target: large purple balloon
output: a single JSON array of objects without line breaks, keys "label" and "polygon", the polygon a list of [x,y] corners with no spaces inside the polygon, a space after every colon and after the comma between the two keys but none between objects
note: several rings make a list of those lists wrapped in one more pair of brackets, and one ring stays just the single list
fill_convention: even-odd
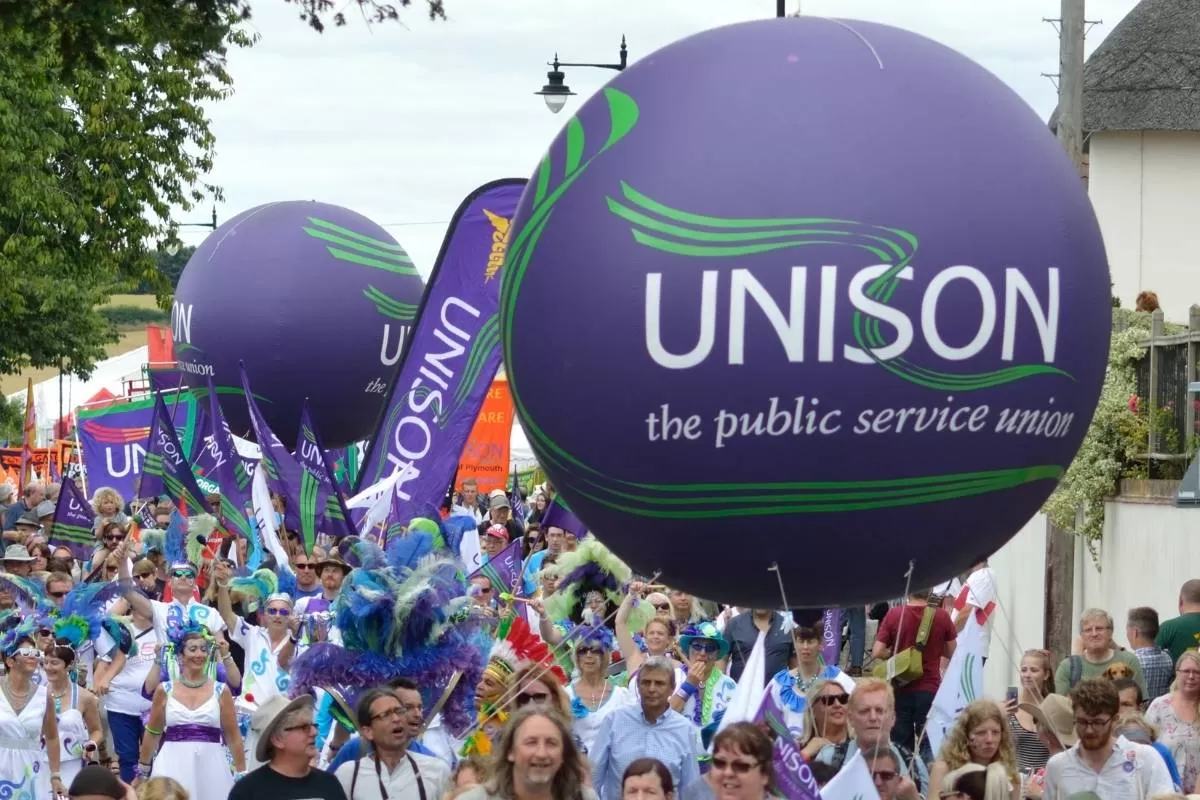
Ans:
[{"label": "large purple balloon", "polygon": [[248,415],[240,387],[239,361],[244,361],[251,386],[272,429],[287,444],[295,441],[304,398],[309,397],[314,418],[327,447],[336,447],[370,436],[384,401],[423,290],[423,283],[406,252],[384,229],[359,214],[338,206],[310,201],[268,203],[245,211],[220,226],[196,251],[185,268],[178,285],[172,312],[175,354],[191,386],[204,389],[211,373],[216,384],[231,391],[221,395],[221,407],[235,433],[248,433]]},{"label": "large purple balloon", "polygon": [[848,20],[788,18],[738,24],[695,35],[647,56],[589,100],[550,147],[514,218],[502,303],[505,360],[519,414],[540,462],[582,520],[637,570],[702,596],[760,608],[782,604],[775,565],[791,606],[850,604],[901,595],[911,561],[913,587],[933,585],[997,549],[1037,511],[1069,464],[1086,432],[1103,378],[1110,325],[1108,266],[1098,226],[1080,179],[1043,122],[1014,92],[974,62],[934,41],[889,26]]}]

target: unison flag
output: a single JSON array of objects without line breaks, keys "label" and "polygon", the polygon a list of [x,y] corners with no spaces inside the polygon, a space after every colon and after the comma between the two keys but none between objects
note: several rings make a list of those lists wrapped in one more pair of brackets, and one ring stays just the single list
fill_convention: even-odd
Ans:
[{"label": "unison flag", "polygon": [[765,726],[774,735],[773,758],[777,787],[780,795],[787,800],[821,800],[822,794],[815,778],[785,721],[785,716],[770,691],[765,691],[756,722]]},{"label": "unison flag", "polygon": [[264,552],[251,503],[250,479],[242,459],[238,456],[231,431],[221,409],[213,380],[209,375],[206,418],[209,426],[200,449],[209,468],[209,476],[221,497],[215,514],[225,530],[248,540],[247,567],[253,571],[261,564]]},{"label": "unison flag", "polygon": [[472,573],[469,577],[483,576],[487,578],[497,594],[503,592],[513,592],[519,588],[522,564],[521,555],[521,541],[514,541],[494,557],[488,559],[479,569]]},{"label": "unison flag", "polygon": [[62,482],[59,499],[56,505],[49,535],[49,544],[53,547],[65,547],[71,550],[75,558],[84,561],[90,560],[95,552],[96,540],[93,527],[95,514],[86,498],[72,480]]},{"label": "unison flag", "polygon": [[153,482],[153,492],[164,491],[187,516],[209,511],[203,492],[197,484],[171,417],[160,394],[154,396],[154,413],[146,456],[142,487],[139,491],[146,492],[146,484],[148,480]]},{"label": "unison flag", "polygon": [[556,495],[547,507],[542,519],[541,527],[543,532],[552,527],[556,527],[573,534],[579,539],[583,539],[588,531],[585,525],[570,509],[560,495]]},{"label": "unison flag", "polygon": [[[94,408],[81,407],[77,411],[77,428],[83,464],[92,487],[112,487],[125,499],[137,497],[137,482],[142,477],[155,403],[154,396],[128,402],[116,402],[106,406]],[[190,393],[182,393],[174,413],[175,427],[185,451],[190,452],[195,422],[195,402]],[[155,495],[163,493],[160,488]]]},{"label": "unison flag", "polygon": [[526,182],[522,179],[505,179],[486,184],[467,196],[452,219],[421,304],[417,319],[359,475],[358,491],[396,473],[400,474],[394,485],[402,520],[427,505],[440,505],[484,398],[501,361],[499,299],[510,222]]},{"label": "unison flag", "polygon": [[324,449],[321,439],[311,415],[310,406],[307,397],[303,405],[295,454],[295,458],[303,469],[310,473],[320,484],[328,499],[324,508],[326,524],[323,532],[339,538],[356,533],[350,521],[350,516],[334,480],[334,472],[328,451]]}]

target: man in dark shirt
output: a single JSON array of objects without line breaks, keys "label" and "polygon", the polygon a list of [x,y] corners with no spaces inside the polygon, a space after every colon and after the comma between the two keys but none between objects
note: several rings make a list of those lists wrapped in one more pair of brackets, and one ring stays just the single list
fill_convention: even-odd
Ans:
[{"label": "man in dark shirt", "polygon": [[780,612],[769,610],[744,611],[728,622],[723,635],[730,645],[730,656],[728,673],[731,678],[738,680],[761,632],[766,630],[765,651],[765,680],[769,681],[780,670],[788,668],[794,649],[791,633],[785,631],[783,625],[784,617]]},{"label": "man in dark shirt", "polygon": [[314,769],[310,765],[317,754],[316,743],[317,728],[314,722],[313,697],[306,695],[290,701],[285,697],[277,695],[261,705],[252,717],[251,726],[259,735],[255,755],[265,765],[250,773],[236,783],[228,796],[229,800],[347,800],[344,790],[332,774]]}]

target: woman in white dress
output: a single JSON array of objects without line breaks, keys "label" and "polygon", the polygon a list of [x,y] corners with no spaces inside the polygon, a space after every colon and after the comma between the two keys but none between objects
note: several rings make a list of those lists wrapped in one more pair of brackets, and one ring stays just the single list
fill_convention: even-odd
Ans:
[{"label": "woman in white dress", "polygon": [[44,662],[48,700],[56,715],[61,746],[61,773],[64,784],[69,786],[86,762],[99,760],[98,743],[104,742],[97,698],[92,692],[72,681],[69,672],[75,660],[75,650],[63,641],[46,650]]},{"label": "woman in white dress", "polygon": [[36,648],[34,632],[30,631],[10,631],[0,640],[7,674],[0,680],[0,797],[26,797],[38,800],[51,797],[52,793],[64,796],[68,793],[60,774],[60,746],[56,718],[44,684],[35,684],[32,677],[41,665],[41,652]]},{"label": "woman in white dress", "polygon": [[614,710],[630,702],[630,694],[627,688],[615,685],[608,680],[608,669],[611,664],[615,641],[613,634],[605,627],[579,626],[578,633],[572,635],[574,642],[574,658],[578,676],[566,686],[573,719],[573,731],[581,741],[584,755],[590,750],[603,720]]},{"label": "woman in white dress", "polygon": [[156,687],[141,749],[136,785],[150,776],[174,778],[194,797],[225,797],[233,787],[234,775],[246,771],[243,744],[237,724],[233,698],[225,685],[209,677],[209,661],[216,648],[206,630],[191,627],[173,644],[179,663],[179,678]]}]

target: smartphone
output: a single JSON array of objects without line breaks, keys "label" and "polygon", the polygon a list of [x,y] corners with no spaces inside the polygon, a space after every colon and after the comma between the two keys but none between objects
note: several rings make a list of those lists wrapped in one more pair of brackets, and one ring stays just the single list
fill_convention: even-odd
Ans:
[{"label": "smartphone", "polygon": [[1018,688],[1015,686],[1008,686],[1006,693],[1006,701],[1009,703],[1013,703],[1017,701],[1018,697]]}]

